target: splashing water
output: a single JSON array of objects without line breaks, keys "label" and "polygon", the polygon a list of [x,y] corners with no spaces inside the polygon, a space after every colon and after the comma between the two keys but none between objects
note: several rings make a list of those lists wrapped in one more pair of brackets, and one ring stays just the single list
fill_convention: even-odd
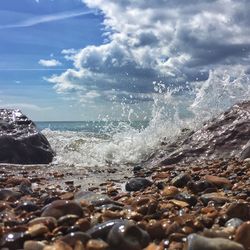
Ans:
[{"label": "splashing water", "polygon": [[60,164],[72,165],[77,167],[82,166],[101,166],[114,165],[137,164],[148,159],[158,149],[160,149],[162,140],[173,141],[183,128],[187,128],[194,129],[202,125],[204,121],[209,119],[233,105],[234,103],[248,100],[250,96],[250,82],[248,77],[243,71],[236,69],[234,72],[230,71],[230,74],[226,71],[219,70],[211,71],[207,80],[203,82],[195,83],[190,84],[188,90],[176,89],[168,89],[161,83],[155,85],[156,93],[152,94],[153,99],[152,104],[151,116],[147,126],[132,126],[132,117],[136,111],[129,109],[127,110],[128,122],[120,122],[116,124],[109,122],[97,133],[89,133],[78,131],[55,131],[50,129],[46,129],[42,131],[46,136],[57,154],[53,163]]}]

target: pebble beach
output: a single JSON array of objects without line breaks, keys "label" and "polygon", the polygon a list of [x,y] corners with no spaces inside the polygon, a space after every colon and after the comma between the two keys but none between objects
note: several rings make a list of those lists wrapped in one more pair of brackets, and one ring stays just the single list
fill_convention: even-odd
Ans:
[{"label": "pebble beach", "polygon": [[103,173],[103,178],[91,182],[91,175],[88,180],[89,186],[78,175],[53,170],[39,171],[34,167],[22,168],[6,166],[1,168],[0,177],[0,183],[1,249],[50,250],[102,250],[117,249],[138,250],[142,249],[149,250],[198,250],[202,249],[213,250],[246,250],[250,248],[250,160],[239,161],[235,159],[196,162],[191,164],[177,164],[158,166],[148,169],[137,166],[130,170],[131,175],[115,180],[115,170]]}]

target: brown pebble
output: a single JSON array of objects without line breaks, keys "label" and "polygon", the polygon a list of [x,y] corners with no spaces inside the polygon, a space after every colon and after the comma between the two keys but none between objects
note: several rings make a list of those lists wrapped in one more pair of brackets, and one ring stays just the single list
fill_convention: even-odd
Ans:
[{"label": "brown pebble", "polygon": [[32,238],[33,237],[41,236],[49,232],[48,226],[47,228],[44,224],[40,223],[41,224],[35,224],[29,227],[28,230],[28,232]]},{"label": "brown pebble", "polygon": [[69,214],[73,214],[78,216],[81,217],[83,213],[83,211],[80,205],[77,203],[73,201],[55,200],[57,201],[54,201],[43,211],[42,216],[49,216],[53,217],[57,219],[61,217],[62,216]]},{"label": "brown pebble", "polygon": [[159,245],[154,244],[156,243],[152,243],[148,245],[144,250],[164,250],[163,246]]},{"label": "brown pebble", "polygon": [[88,250],[104,250],[108,249],[109,245],[105,242],[102,240],[101,240],[92,239],[88,241],[86,248]]},{"label": "brown pebble", "polygon": [[174,186],[167,186],[167,188],[166,186],[162,192],[162,195],[168,197],[173,197],[179,193],[180,192],[178,188]]},{"label": "brown pebble", "polygon": [[44,249],[42,250],[73,250],[73,248],[64,242],[60,241],[55,242],[52,246],[48,246],[44,247]]},{"label": "brown pebble", "polygon": [[230,188],[232,187],[232,183],[227,179],[223,177],[221,177],[210,175],[206,175],[205,177],[206,181],[210,182],[214,184],[218,187],[221,188]]},{"label": "brown pebble", "polygon": [[245,250],[250,250],[250,221],[248,221],[240,225],[236,232],[235,238],[235,242],[236,241],[241,244],[245,247]]},{"label": "brown pebble", "polygon": [[89,228],[90,230],[91,225],[89,219],[85,218],[81,218],[83,219],[79,219],[76,223],[77,226],[78,224],[80,231],[84,232],[88,230]]},{"label": "brown pebble", "polygon": [[43,242],[39,241],[27,240],[29,241],[25,241],[24,246],[24,250],[43,250],[46,245]]}]

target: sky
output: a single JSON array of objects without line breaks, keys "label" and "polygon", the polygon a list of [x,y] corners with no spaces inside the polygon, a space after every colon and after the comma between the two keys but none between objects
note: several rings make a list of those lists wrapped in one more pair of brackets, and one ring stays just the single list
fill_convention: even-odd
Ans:
[{"label": "sky", "polygon": [[32,119],[37,121],[68,120],[95,120],[106,115],[110,116],[114,119],[121,119],[121,111],[126,105],[135,109],[139,107],[146,110],[151,104],[156,93],[154,84],[162,84],[173,87],[185,86],[189,84],[204,82],[210,78],[214,71],[223,76],[227,71],[233,78],[242,72],[248,76],[250,72],[250,0],[136,0],[21,0],[0,0],[0,107],[13,108],[19,108]]}]

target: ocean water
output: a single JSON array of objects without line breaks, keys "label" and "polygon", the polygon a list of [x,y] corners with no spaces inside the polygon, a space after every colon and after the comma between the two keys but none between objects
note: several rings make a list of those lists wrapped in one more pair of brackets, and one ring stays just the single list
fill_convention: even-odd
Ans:
[{"label": "ocean water", "polygon": [[134,121],[130,119],[130,114],[135,111],[127,109],[127,114],[123,115],[129,119],[122,121],[113,121],[111,117],[108,119],[98,121],[74,122],[37,122],[37,126],[47,138],[56,153],[53,164],[65,165],[74,168],[85,168],[117,166],[121,168],[124,166],[132,166],[147,161],[156,151],[161,149],[161,141],[169,142],[173,141],[183,128],[195,129],[201,127],[203,122],[217,115],[221,112],[227,109],[235,103],[250,99],[250,81],[246,74],[240,69],[235,69],[235,72],[222,70],[218,69],[210,72],[209,78],[203,82],[189,83],[183,88],[170,88],[161,83],[155,85],[155,93],[152,94],[152,99],[149,112],[150,115],[141,121]]}]

